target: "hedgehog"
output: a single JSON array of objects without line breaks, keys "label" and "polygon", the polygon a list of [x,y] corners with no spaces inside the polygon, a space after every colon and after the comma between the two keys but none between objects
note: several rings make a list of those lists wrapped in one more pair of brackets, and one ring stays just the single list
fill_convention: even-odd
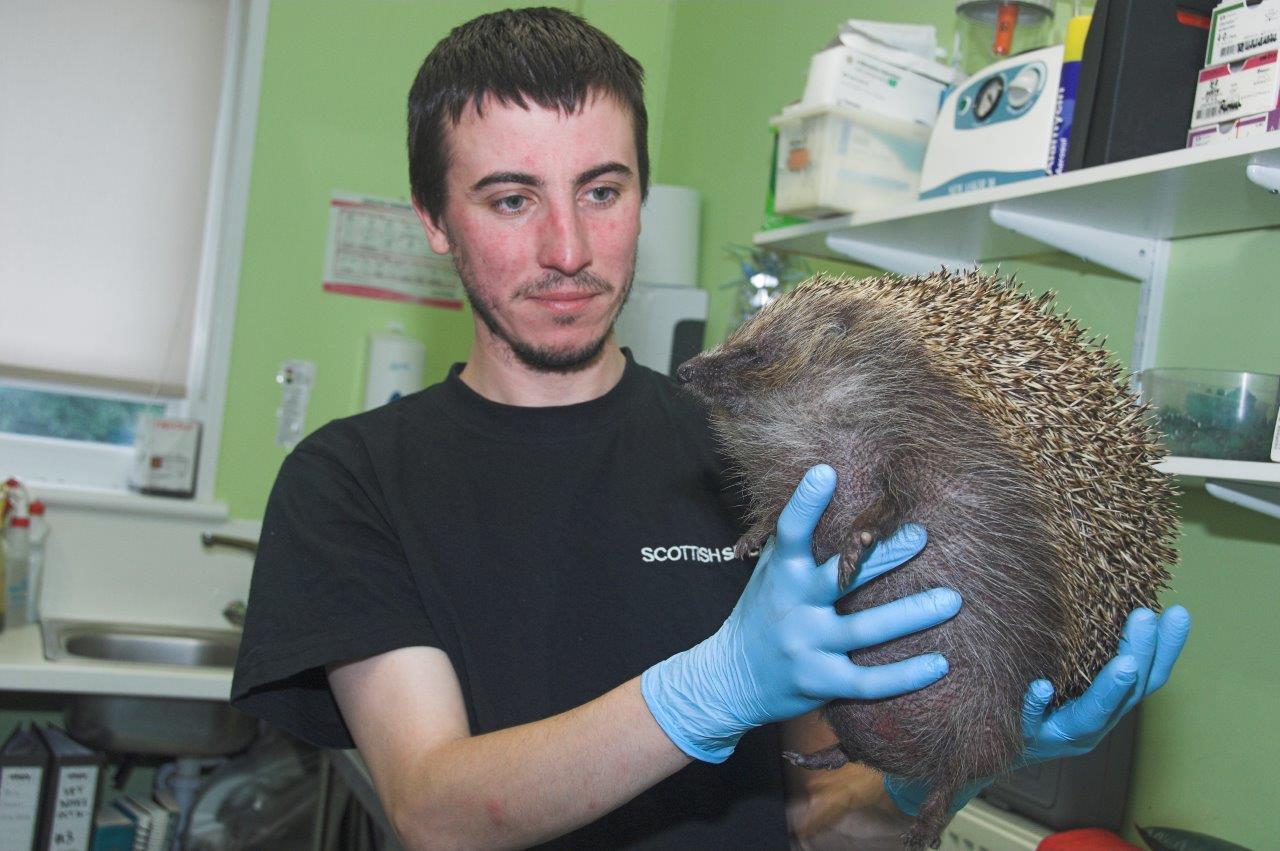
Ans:
[{"label": "hedgehog", "polygon": [[1081,694],[1115,651],[1126,615],[1138,605],[1156,610],[1176,555],[1175,487],[1154,465],[1163,454],[1151,412],[1134,397],[1119,366],[1072,319],[1055,311],[1051,294],[1028,296],[1011,280],[975,271],[943,271],[928,276],[849,278],[819,274],[768,305],[716,347],[682,364],[677,379],[706,403],[717,439],[746,494],[749,528],[736,549],[744,553],[763,543],[804,471],[822,462],[836,469],[839,485],[812,538],[819,564],[838,553],[841,588],[851,582],[864,549],[909,521],[925,526],[929,542],[918,556],[837,601],[839,612],[852,613],[943,584],[960,592],[964,602],[958,616],[936,627],[849,654],[857,665],[880,665],[934,650],[946,656],[950,674],[920,691],[881,700],[836,700],[822,708],[839,744],[818,754],[787,756],[807,768],[833,768],[854,760],[895,775],[927,781],[929,791],[904,842],[909,848],[938,847],[955,793],[970,780],[1007,772],[1023,750],[1019,710],[1030,682],[1047,677],[1055,688],[1055,706]]}]

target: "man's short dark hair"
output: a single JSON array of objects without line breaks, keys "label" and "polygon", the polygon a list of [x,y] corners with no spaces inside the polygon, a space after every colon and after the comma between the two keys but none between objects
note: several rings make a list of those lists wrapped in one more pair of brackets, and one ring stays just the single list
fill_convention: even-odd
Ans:
[{"label": "man's short dark hair", "polygon": [[578,16],[557,8],[526,8],[483,15],[453,29],[426,57],[410,90],[408,101],[408,147],[411,191],[416,204],[438,222],[445,205],[445,176],[449,158],[446,120],[455,127],[469,102],[480,112],[486,97],[527,109],[529,99],[541,107],[569,114],[579,112],[590,97],[600,94],[611,96],[631,112],[642,196],[647,195],[649,168],[647,148],[647,115],[643,100],[643,68],[608,36]]}]

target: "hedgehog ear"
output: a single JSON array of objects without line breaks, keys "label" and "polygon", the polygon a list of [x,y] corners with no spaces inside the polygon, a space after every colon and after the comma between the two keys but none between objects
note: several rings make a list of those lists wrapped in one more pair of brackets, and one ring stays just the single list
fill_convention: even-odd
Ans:
[{"label": "hedgehog ear", "polygon": [[851,325],[843,317],[833,316],[827,320],[821,330],[821,333],[824,338],[842,338],[849,332]]}]

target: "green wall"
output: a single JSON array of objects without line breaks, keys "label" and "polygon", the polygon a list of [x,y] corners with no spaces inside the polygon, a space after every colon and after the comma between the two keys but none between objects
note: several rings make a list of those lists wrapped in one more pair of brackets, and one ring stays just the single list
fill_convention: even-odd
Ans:
[{"label": "green wall", "polygon": [[[365,335],[394,319],[428,343],[428,379],[437,379],[468,351],[471,321],[467,314],[322,293],[319,278],[330,189],[407,198],[403,135],[404,94],[424,54],[451,26],[504,3],[329,2],[274,0],[272,8],[217,492],[237,517],[259,518],[283,451],[274,446],[275,369],[286,357],[310,358],[319,365],[308,428],[355,411],[359,405]],[[938,24],[942,44],[950,44],[951,0],[810,0],[804,3],[761,0],[581,0],[569,4],[617,38],[647,69],[654,181],[695,186],[703,195],[701,282],[712,294],[708,340],[715,343],[730,329],[732,291],[720,288],[737,273],[722,247],[747,242],[759,226],[770,148],[767,119],[802,92],[809,55],[831,37],[836,22],[851,16]],[[1145,705],[1128,820],[1206,831],[1254,848],[1280,847],[1280,824],[1271,783],[1280,750],[1270,711],[1280,697],[1280,662],[1273,648],[1280,636],[1271,608],[1280,597],[1280,523],[1218,502],[1191,485],[1183,497],[1182,561],[1166,601],[1184,603],[1196,618],[1191,640],[1171,684]],[[1158,362],[1280,372],[1280,338],[1273,327],[1280,305],[1274,270],[1280,266],[1280,243],[1275,230],[1180,241],[1173,249]],[[1004,263],[1033,289],[1057,291],[1060,305],[1099,334],[1122,361],[1130,354],[1138,285],[1058,253]]]}]

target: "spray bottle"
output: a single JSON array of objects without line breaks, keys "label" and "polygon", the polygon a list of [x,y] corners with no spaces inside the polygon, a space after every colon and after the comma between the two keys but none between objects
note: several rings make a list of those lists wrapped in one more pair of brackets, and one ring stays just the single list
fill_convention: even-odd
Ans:
[{"label": "spray bottle", "polygon": [[24,625],[30,621],[28,617],[31,591],[28,572],[30,545],[30,516],[23,514],[11,517],[5,529],[4,542],[6,573],[5,585],[6,599],[6,626],[11,627]]},{"label": "spray bottle", "polygon": [[30,528],[28,574],[28,583],[29,591],[27,621],[33,623],[39,621],[42,596],[46,542],[49,532],[49,527],[45,517],[45,504],[39,500],[32,500],[28,510],[31,524]]}]

